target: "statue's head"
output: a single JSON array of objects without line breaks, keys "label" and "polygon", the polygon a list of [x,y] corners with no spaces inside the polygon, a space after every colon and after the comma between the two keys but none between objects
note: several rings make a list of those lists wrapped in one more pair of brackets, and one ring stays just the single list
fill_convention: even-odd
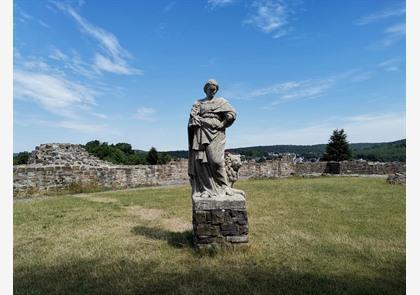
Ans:
[{"label": "statue's head", "polygon": [[204,91],[206,94],[208,98],[213,98],[217,91],[218,91],[219,87],[219,86],[216,80],[212,79],[209,79],[204,86]]}]

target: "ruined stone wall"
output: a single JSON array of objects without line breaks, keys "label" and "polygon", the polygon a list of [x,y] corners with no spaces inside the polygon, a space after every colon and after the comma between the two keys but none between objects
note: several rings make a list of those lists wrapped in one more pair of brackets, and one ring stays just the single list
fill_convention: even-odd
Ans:
[{"label": "ruined stone wall", "polygon": [[122,165],[97,166],[81,165],[22,165],[14,166],[13,170],[14,176],[14,195],[18,196],[44,194],[50,192],[84,188],[110,188],[114,189],[136,187],[147,185],[154,185],[184,183],[188,181],[187,168],[187,161],[174,161],[164,165],[138,165],[134,166]]},{"label": "ruined stone wall", "polygon": [[405,163],[397,162],[387,162],[383,163],[379,162],[357,161],[344,161],[340,163],[340,174],[366,174],[370,175],[373,174],[384,175],[398,173],[406,173],[406,167]]},{"label": "ruined stone wall", "polygon": [[[32,153],[29,165],[18,165],[13,167],[14,181],[14,196],[21,196],[68,190],[72,188],[85,187],[110,188],[114,189],[136,187],[147,185],[160,185],[165,184],[188,183],[188,177],[187,170],[188,164],[187,160],[172,161],[165,165],[113,165],[88,154],[81,146],[68,144],[46,144],[39,147]],[[405,163],[396,162],[382,163],[377,163],[362,161],[348,161],[337,163],[318,162],[314,163],[293,163],[293,159],[287,156],[280,159],[258,163],[254,161],[244,162],[239,172],[240,178],[274,178],[287,177],[293,175],[305,175],[329,173],[342,174],[379,174],[383,175],[395,173],[405,173]]]},{"label": "ruined stone wall", "polygon": [[243,164],[239,171],[239,178],[275,178],[291,176],[294,172],[294,166],[293,162],[281,160],[266,160],[268,161],[260,162],[250,161]]},{"label": "ruined stone wall", "polygon": [[294,165],[294,170],[295,174],[299,175],[314,174],[320,174],[325,173],[327,165],[327,162],[301,162],[303,163],[298,163]]},{"label": "ruined stone wall", "polygon": [[357,161],[345,161],[341,162],[306,162],[294,164],[294,174],[298,175],[321,174],[330,174],[353,175],[386,175],[396,173],[405,173],[406,169],[405,163],[399,162],[389,162],[383,163],[379,162]]},{"label": "ruined stone wall", "polygon": [[64,165],[68,164],[75,165],[103,166],[109,165],[109,163],[105,162],[90,154],[80,145],[76,144],[64,143],[51,143],[47,144],[42,144],[36,147],[34,151],[30,155],[28,161],[29,165],[35,164],[50,165]]}]

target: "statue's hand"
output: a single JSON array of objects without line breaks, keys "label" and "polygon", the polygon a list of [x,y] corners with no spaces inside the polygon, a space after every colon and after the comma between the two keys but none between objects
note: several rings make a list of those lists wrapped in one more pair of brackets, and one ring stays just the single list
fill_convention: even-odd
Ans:
[{"label": "statue's hand", "polygon": [[198,103],[196,104],[194,104],[191,110],[191,113],[189,113],[193,116],[197,116],[198,115],[200,111],[200,107]]},{"label": "statue's hand", "polygon": [[223,122],[224,128],[230,127],[232,125],[236,118],[236,115],[234,113],[230,112],[226,113],[226,114],[224,118],[224,121]]},{"label": "statue's hand", "polygon": [[227,122],[230,122],[234,120],[235,118],[233,114],[231,113],[227,113],[225,119]]}]

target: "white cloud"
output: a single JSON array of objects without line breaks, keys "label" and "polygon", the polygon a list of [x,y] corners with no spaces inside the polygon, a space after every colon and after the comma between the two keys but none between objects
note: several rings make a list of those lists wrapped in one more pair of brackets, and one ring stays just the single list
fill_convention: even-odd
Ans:
[{"label": "white cloud", "polygon": [[92,133],[103,132],[107,130],[109,128],[105,125],[95,124],[79,122],[80,121],[60,121],[56,122],[50,122],[47,126],[54,127],[68,129],[74,130],[78,132],[87,133]]},{"label": "white cloud", "polygon": [[329,89],[334,85],[334,81],[326,79],[328,80],[310,81],[302,82],[300,87],[292,91],[289,91],[279,97],[279,99],[271,104],[274,105],[284,101],[288,101],[302,99],[313,99],[319,97],[325,93]]},{"label": "white cloud", "polygon": [[385,37],[376,44],[377,46],[382,47],[388,47],[396,43],[405,38],[406,31],[405,27],[405,23],[398,23],[388,27],[384,30],[384,33]]},{"label": "white cloud", "polygon": [[72,50],[70,55],[64,53],[56,47],[52,46],[51,48],[51,52],[48,57],[54,60],[62,63],[62,68],[67,69],[77,75],[81,75],[88,78],[94,78],[97,73],[91,65],[82,60],[80,56],[76,50]]},{"label": "white cloud", "polygon": [[17,12],[15,16],[20,22],[25,23],[35,22],[45,28],[50,28],[48,24],[47,24],[43,21],[39,19],[37,19],[31,15],[25,12],[24,12],[22,8],[16,4],[15,3],[15,8],[16,12]]},{"label": "white cloud", "polygon": [[406,123],[405,114],[395,113],[388,113],[384,114],[366,114],[343,119],[343,121],[350,119],[349,123],[343,123],[343,128],[347,131],[348,139],[352,142],[380,142],[391,141],[401,139],[406,137]]},{"label": "white cloud", "polygon": [[385,20],[393,18],[399,18],[401,21],[384,29],[384,37],[380,40],[376,42],[369,47],[375,48],[379,48],[388,47],[398,42],[404,38],[406,33],[405,24],[405,19],[400,18],[404,17],[406,12],[405,7],[400,7],[398,8],[388,9],[371,14],[366,16],[359,19],[354,22],[357,25],[367,25],[375,22],[379,22]]},{"label": "white cloud", "polygon": [[395,114],[391,113],[385,113],[383,114],[362,114],[353,116],[343,117],[342,120],[352,122],[356,122],[360,123],[364,122],[373,121],[383,120],[388,118],[392,118],[391,119],[395,117]]},{"label": "white cloud", "polygon": [[28,14],[25,12],[19,7],[16,8],[18,8],[17,10],[22,19],[20,20],[24,22],[28,21],[32,21],[34,18],[33,16]]},{"label": "white cloud", "polygon": [[225,6],[229,4],[231,4],[235,1],[233,0],[208,0],[208,5],[212,8],[221,7]]},{"label": "white cloud", "polygon": [[152,108],[146,107],[139,107],[136,112],[134,116],[134,118],[139,120],[146,121],[154,121],[155,119],[156,110]]},{"label": "white cloud", "polygon": [[77,82],[70,80],[65,77],[52,72],[37,72],[32,70],[20,69],[14,69],[14,96],[16,99],[29,100],[37,103],[42,106],[45,110],[58,115],[71,118],[77,118],[79,111],[88,109],[95,104],[95,97],[97,94],[94,90]]},{"label": "white cloud", "polygon": [[349,76],[348,80],[351,82],[362,82],[370,79],[373,77],[374,71],[372,70],[366,70],[364,71],[360,71],[350,76]]},{"label": "white cloud", "polygon": [[97,70],[109,72],[117,74],[123,74],[127,75],[134,74],[139,74],[142,72],[141,71],[129,67],[128,68],[126,63],[122,60],[116,62],[110,58],[108,58],[101,54],[97,53],[96,52],[94,59],[94,65]]},{"label": "white cloud", "polygon": [[386,60],[378,64],[377,66],[382,69],[389,72],[400,71],[401,59],[402,58],[392,58],[387,60]]},{"label": "white cloud", "polygon": [[25,127],[31,126],[35,125],[45,127],[63,129],[77,131],[77,133],[81,133],[92,134],[96,136],[111,135],[119,134],[119,132],[112,127],[107,125],[108,124],[94,122],[91,117],[83,119],[81,118],[67,118],[63,120],[58,120],[42,119],[39,115],[31,114],[24,114],[16,112],[15,111],[14,116],[19,120],[15,120],[15,124]]},{"label": "white cloud", "polygon": [[103,52],[103,54],[96,53],[94,66],[99,71],[104,71],[117,74],[134,75],[142,74],[142,71],[129,65],[126,59],[131,57],[130,53],[121,46],[115,35],[89,22],[81,16],[71,7],[60,2],[53,2],[58,8],[72,17],[80,27],[84,33],[90,36],[98,42]]},{"label": "white cloud", "polygon": [[341,118],[331,118],[327,120],[308,125],[300,128],[279,130],[277,127],[268,129],[266,125],[260,130],[254,130],[249,132],[246,137],[240,136],[233,136],[230,141],[231,147],[243,146],[285,144],[315,144],[326,143],[334,129],[344,129],[350,142],[356,143],[363,142],[384,142],[398,140],[406,137],[405,129],[406,125],[405,120],[405,115],[400,113],[389,113],[385,114],[357,114],[353,116]]},{"label": "white cloud", "polygon": [[281,0],[268,0],[263,1],[259,0],[260,1],[254,1],[251,6],[254,10],[248,19],[244,20],[246,24],[250,24],[258,28],[267,34],[271,34],[274,38],[278,38],[283,36],[287,34],[290,30],[289,26],[289,17],[292,12],[288,6],[286,6],[285,2]]},{"label": "white cloud", "polygon": [[107,115],[100,113],[94,113],[96,112],[93,113],[91,114],[99,118],[103,119],[107,119],[109,117]]},{"label": "white cloud", "polygon": [[166,13],[170,12],[172,10],[176,3],[175,1],[173,1],[169,2],[163,9],[163,12]]},{"label": "white cloud", "polygon": [[38,20],[38,23],[45,28],[50,28],[50,26],[43,21],[42,20]]},{"label": "white cloud", "polygon": [[273,94],[282,94],[293,89],[294,89],[298,88],[302,83],[301,82],[293,81],[289,81],[287,82],[279,83],[271,85],[267,87],[262,88],[252,91],[250,94],[251,97],[256,97]]},{"label": "white cloud", "polygon": [[389,27],[385,30],[385,33],[390,34],[406,35],[405,34],[406,32],[405,27],[405,23],[398,23],[394,25]]},{"label": "white cloud", "polygon": [[355,21],[355,24],[360,25],[366,25],[371,23],[380,21],[393,17],[397,17],[405,15],[405,8],[401,7],[402,8],[388,9],[381,11],[362,17]]},{"label": "white cloud", "polygon": [[295,80],[277,83],[256,89],[251,89],[243,83],[235,83],[229,88],[222,91],[225,97],[241,100],[249,100],[262,98],[266,98],[272,101],[268,104],[262,107],[262,109],[271,109],[275,106],[282,103],[298,100],[305,100],[319,98],[338,85],[357,83],[365,81],[373,77],[375,70],[367,68],[369,69],[355,69],[333,75],[323,78],[300,80]]},{"label": "white cloud", "polygon": [[329,89],[334,86],[335,80],[331,78],[326,78],[326,79],[294,81],[289,81],[280,83],[276,83],[268,86],[248,91],[244,91],[244,86],[239,87],[235,90],[228,90],[223,93],[228,94],[235,98],[247,100],[263,97],[271,97],[275,99],[271,103],[269,108],[282,102],[303,99],[312,99],[320,96],[326,92]]},{"label": "white cloud", "polygon": [[65,54],[60,50],[54,47],[53,47],[49,56],[52,59],[60,61],[67,61],[69,59],[67,55]]}]

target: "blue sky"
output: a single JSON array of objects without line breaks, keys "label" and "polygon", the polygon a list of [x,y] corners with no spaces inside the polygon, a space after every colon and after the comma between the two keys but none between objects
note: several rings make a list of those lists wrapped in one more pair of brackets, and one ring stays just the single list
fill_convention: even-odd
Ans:
[{"label": "blue sky", "polygon": [[49,142],[83,143],[95,139],[111,143],[128,142],[135,148],[147,150],[153,145],[159,150],[187,149],[186,126],[191,105],[204,95],[202,87],[209,78],[215,78],[220,84],[219,96],[227,98],[238,112],[237,122],[227,130],[227,147],[280,144],[314,144],[327,142],[333,129],[344,128],[351,142],[376,142],[397,140],[405,137],[405,1],[371,0],[334,1],[282,0],[136,1],[32,1],[14,0],[14,151],[32,150],[36,145]]}]

